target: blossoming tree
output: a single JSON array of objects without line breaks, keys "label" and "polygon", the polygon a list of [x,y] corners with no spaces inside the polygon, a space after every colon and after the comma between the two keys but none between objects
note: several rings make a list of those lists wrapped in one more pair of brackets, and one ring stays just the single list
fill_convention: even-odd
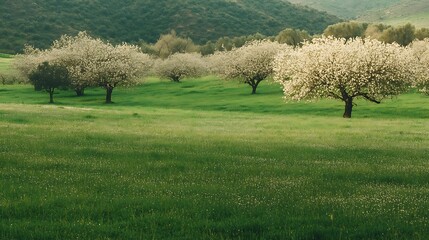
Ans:
[{"label": "blossoming tree", "polygon": [[60,39],[54,41],[49,53],[57,57],[53,58],[62,65],[66,66],[71,76],[71,85],[78,96],[84,95],[85,88],[96,85],[97,84],[92,77],[95,70],[90,68],[94,66],[94,59],[99,56],[99,54],[109,46],[100,39],[93,38],[85,32],[80,32],[75,36],[62,35]]},{"label": "blossoming tree", "polygon": [[404,92],[414,76],[412,54],[408,49],[395,44],[385,44],[377,40],[359,38],[348,40],[329,37],[315,39],[310,43],[305,43],[303,47],[292,52],[286,52],[279,54],[276,58],[274,70],[275,74],[274,79],[282,84],[285,96],[295,100],[311,99],[325,97],[339,99],[345,103],[344,118],[351,118],[355,98],[362,98],[378,104],[383,99]]},{"label": "blossoming tree", "polygon": [[112,90],[118,85],[127,86],[136,85],[138,76],[141,76],[149,69],[151,61],[149,56],[139,51],[138,47],[132,45],[124,44],[118,45],[114,47],[109,44],[104,53],[99,55],[92,64],[93,74],[92,79],[100,86],[106,89],[106,103],[111,103]]},{"label": "blossoming tree", "polygon": [[202,75],[207,71],[207,67],[200,54],[192,53],[176,53],[171,55],[166,59],[162,60],[160,59],[155,63],[154,70],[155,74],[160,77],[169,79],[175,82],[180,82],[180,80],[186,77],[197,77]]},{"label": "blossoming tree", "polygon": [[227,79],[238,79],[242,82],[252,86],[252,94],[255,94],[257,88],[260,83],[273,73],[273,62],[276,55],[281,51],[288,51],[293,48],[285,44],[281,44],[277,42],[273,42],[266,40],[256,41],[250,42],[239,48],[233,49],[232,51],[219,53],[220,57],[215,57],[212,59],[217,59],[220,66],[217,66],[220,75]]},{"label": "blossoming tree", "polygon": [[58,64],[67,68],[71,81],[71,85],[75,90],[78,95],[82,95],[85,88],[89,86],[100,86],[106,88],[106,103],[111,103],[112,92],[115,87],[119,85],[128,86],[136,83],[135,79],[148,70],[152,61],[148,55],[141,52],[137,46],[126,44],[114,45],[104,42],[100,39],[93,38],[84,32],[80,32],[77,36],[69,36],[65,35],[53,43],[50,49],[42,50],[27,47],[23,55],[18,56],[16,67],[26,76],[42,62],[48,62],[54,64]]},{"label": "blossoming tree", "polygon": [[418,77],[415,78],[415,84],[419,89],[421,91],[424,93],[429,95],[429,38],[425,38],[427,39],[416,41],[414,41],[411,46],[412,51],[416,59]]},{"label": "blossoming tree", "polygon": [[23,54],[18,54],[15,56],[15,60],[13,63],[14,68],[20,73],[23,77],[28,78],[30,74],[36,70],[43,62],[52,62],[53,58],[49,53],[47,50],[41,50],[28,45],[26,45],[23,50]]}]

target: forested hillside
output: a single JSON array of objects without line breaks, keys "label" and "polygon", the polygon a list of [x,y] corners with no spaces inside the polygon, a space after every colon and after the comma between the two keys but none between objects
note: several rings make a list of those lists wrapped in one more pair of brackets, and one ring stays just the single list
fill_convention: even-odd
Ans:
[{"label": "forested hillside", "polygon": [[25,43],[40,47],[46,47],[55,39],[64,34],[74,34],[85,29],[91,34],[115,42],[135,42],[142,40],[149,42],[155,42],[160,34],[175,30],[179,35],[189,37],[199,44],[225,36],[238,36],[252,34],[257,32],[267,35],[273,35],[288,27],[302,29],[312,33],[322,32],[327,26],[340,20],[336,17],[305,7],[299,7],[288,2],[280,0],[207,0],[203,1],[197,0],[83,0],[3,0],[0,6],[0,52],[15,52],[20,51]]}]

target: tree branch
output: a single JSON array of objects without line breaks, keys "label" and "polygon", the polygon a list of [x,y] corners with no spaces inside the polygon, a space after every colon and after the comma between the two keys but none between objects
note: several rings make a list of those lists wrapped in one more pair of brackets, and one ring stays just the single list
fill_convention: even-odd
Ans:
[{"label": "tree branch", "polygon": [[328,92],[329,94],[329,96],[334,97],[332,98],[343,100],[343,98],[337,94],[333,92]]},{"label": "tree branch", "polygon": [[366,94],[360,94],[361,96],[370,101],[375,103],[380,104],[381,102],[373,98],[372,98]]}]

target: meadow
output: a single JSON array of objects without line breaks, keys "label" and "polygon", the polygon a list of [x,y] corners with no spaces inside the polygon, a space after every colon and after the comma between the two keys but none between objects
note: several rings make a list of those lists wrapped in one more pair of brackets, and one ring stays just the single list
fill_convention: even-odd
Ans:
[{"label": "meadow", "polygon": [[13,59],[10,55],[0,53],[0,73],[4,73],[12,71],[11,66],[10,66]]},{"label": "meadow", "polygon": [[76,97],[73,91],[61,90],[55,96],[56,104],[48,104],[48,94],[34,91],[29,85],[0,85],[0,239],[429,239],[429,97],[413,92],[376,104],[358,100],[351,119],[342,119],[343,103],[331,100],[312,102],[284,102],[280,87],[273,83],[262,82],[256,95],[250,95],[250,87],[234,82],[224,82],[212,76],[175,83],[150,77],[144,84],[129,88],[116,88],[113,93],[114,104],[104,105],[104,90],[99,88],[87,89],[85,97]]}]

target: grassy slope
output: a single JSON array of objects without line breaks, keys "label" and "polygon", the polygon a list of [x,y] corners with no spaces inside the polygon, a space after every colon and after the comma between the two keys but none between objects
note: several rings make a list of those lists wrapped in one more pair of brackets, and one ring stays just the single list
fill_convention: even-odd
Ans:
[{"label": "grassy slope", "polygon": [[235,83],[218,81],[209,77],[176,84],[152,79],[142,86],[128,89],[114,89],[114,105],[104,106],[102,89],[89,90],[84,98],[74,97],[72,92],[63,91],[55,95],[58,105],[47,105],[47,94],[33,92],[30,86],[1,86],[0,91],[0,234],[1,239],[26,238],[85,238],[158,239],[245,238],[298,239],[354,238],[393,239],[428,238],[429,196],[428,148],[429,116],[428,97],[415,94],[407,94],[379,105],[359,101],[352,120],[341,119],[342,103],[326,100],[316,103],[283,103],[279,86],[262,83],[257,95],[251,97],[249,88]]},{"label": "grassy slope", "polygon": [[379,0],[375,1],[371,0],[360,0],[362,1],[349,0],[290,0],[290,2],[311,6],[312,7],[346,19],[353,19],[357,18],[359,21],[372,22],[377,22],[394,25],[403,25],[410,22],[418,27],[429,27],[429,2],[425,0]]},{"label": "grassy slope", "polygon": [[368,12],[367,14],[359,18],[359,20],[371,22],[380,22],[393,25],[403,25],[407,23],[411,23],[418,27],[422,27],[429,28],[429,1],[422,1],[410,0],[408,1],[403,1],[386,9]]},{"label": "grassy slope", "polygon": [[13,58],[9,55],[8,54],[4,54],[0,53],[0,74],[3,73],[5,73],[10,70],[10,68],[11,62]]},{"label": "grassy slope", "polygon": [[340,17],[346,19],[353,19],[369,11],[372,11],[380,9],[384,9],[405,0],[362,0],[358,1],[354,0],[288,0],[290,2],[302,5],[306,5],[329,13]]},{"label": "grassy slope", "polygon": [[12,61],[13,61],[13,57],[10,55],[0,53],[0,76],[7,76],[14,75],[16,71],[11,67]]}]

